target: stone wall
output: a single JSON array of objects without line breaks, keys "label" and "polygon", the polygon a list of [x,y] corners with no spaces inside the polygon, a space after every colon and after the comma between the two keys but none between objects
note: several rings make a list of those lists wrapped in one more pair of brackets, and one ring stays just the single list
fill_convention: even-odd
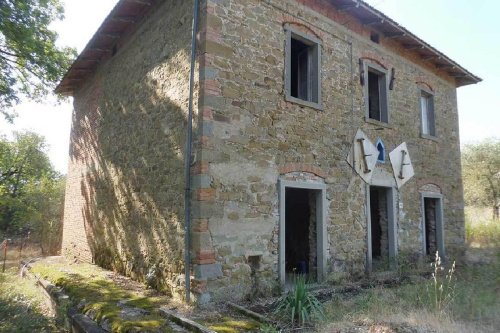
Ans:
[{"label": "stone wall", "polygon": [[119,43],[116,55],[109,57],[75,94],[73,121],[64,220],[63,253],[67,256],[94,262],[102,266],[147,282],[158,289],[174,292],[182,287],[184,264],[183,198],[184,188],[184,154],[191,44],[192,1],[170,0],[157,5],[127,40]]},{"label": "stone wall", "polygon": [[[395,195],[398,251],[420,253],[422,249],[422,218],[420,190],[437,187],[443,195],[445,242],[448,256],[459,257],[464,241],[464,223],[455,81],[399,45],[396,40],[381,38],[380,45],[370,41],[370,29],[345,12],[340,13],[324,0],[206,0],[201,3],[196,101],[194,156],[192,167],[192,245],[193,290],[202,302],[219,298],[242,298],[250,294],[267,293],[278,288],[279,218],[278,180],[326,184],[327,250],[328,270],[359,274],[365,270],[367,249],[367,201],[369,188],[351,168],[346,159],[357,129],[361,128],[374,143],[380,138],[386,149],[386,162],[378,164],[374,173],[381,184],[395,184],[388,153],[406,141],[416,175]],[[192,1],[168,0],[157,6],[139,27],[76,93],[67,188],[63,250],[66,255],[92,261],[150,283],[161,290],[177,291],[183,279],[183,161],[188,92]],[[321,109],[287,102],[284,88],[285,25],[321,40]],[[396,72],[395,88],[388,92],[389,124],[366,120],[363,87],[360,83],[360,58]],[[420,135],[419,87],[423,85],[434,93],[437,138],[425,138]]]},{"label": "stone wall", "polygon": [[[370,29],[345,13],[339,13],[325,1],[233,0],[207,0],[206,27],[202,35],[202,55],[200,59],[202,120],[200,127],[201,147],[196,158],[199,187],[194,217],[196,221],[192,246],[197,254],[195,274],[199,292],[207,298],[229,295],[233,298],[244,297],[249,291],[251,271],[247,256],[258,253],[261,257],[261,287],[270,289],[277,284],[277,271],[278,179],[299,171],[307,177],[318,177],[327,184],[328,216],[328,246],[329,270],[342,270],[355,273],[364,271],[367,249],[366,186],[346,162],[356,130],[360,127],[374,143],[379,138],[383,140],[387,153],[403,142],[407,143],[416,174],[397,194],[397,217],[399,251],[420,252],[422,232],[420,227],[422,215],[418,188],[427,183],[437,184],[443,190],[446,246],[451,257],[459,253],[464,241],[462,192],[460,170],[457,103],[455,81],[423,61],[415,54],[405,50],[394,40],[381,38],[380,45],[369,41]],[[322,110],[287,102],[284,91],[285,23],[321,40]],[[358,64],[359,59],[373,61],[389,70],[396,68],[395,90],[389,91],[390,124],[365,121],[365,108]],[[424,83],[434,91],[437,139],[422,138],[420,134],[419,85]],[[387,155],[387,163],[376,166],[380,174],[393,182],[392,169]]]}]

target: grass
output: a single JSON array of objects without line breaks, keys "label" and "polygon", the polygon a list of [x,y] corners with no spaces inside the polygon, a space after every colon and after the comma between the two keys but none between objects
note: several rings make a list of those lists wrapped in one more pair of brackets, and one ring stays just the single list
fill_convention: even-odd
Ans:
[{"label": "grass", "polygon": [[5,273],[0,273],[0,332],[63,332],[56,325],[56,321],[54,317],[50,315],[49,310],[44,305],[45,298],[38,288],[34,285],[32,281],[21,279],[18,275],[18,270],[15,268],[8,268]]},{"label": "grass", "polygon": [[[333,299],[325,304],[325,312],[328,324],[323,325],[324,332],[336,331],[355,326],[370,327],[370,331],[399,331],[397,327],[417,327],[423,331],[442,332],[497,332],[500,325],[500,231],[499,222],[478,218],[482,215],[470,208],[467,212],[466,233],[469,250],[488,249],[481,254],[489,257],[486,264],[456,267],[446,307],[436,306],[435,284],[432,277],[424,279],[420,278],[411,283],[389,288],[379,286],[372,289],[366,289],[357,294],[352,295],[335,295]],[[443,281],[451,266],[441,271]],[[476,215],[476,219],[471,218]]]},{"label": "grass", "polygon": [[[165,333],[171,330],[167,325],[167,320],[160,315],[158,308],[165,301],[165,297],[157,297],[147,296],[135,291],[129,290],[107,276],[108,272],[90,264],[76,264],[68,265],[64,263],[52,262],[48,264],[44,262],[38,262],[33,265],[32,272],[63,288],[75,305],[83,301],[83,312],[92,316],[99,322],[106,320],[110,325],[113,332],[126,332],[132,330],[149,330],[161,328]],[[122,315],[123,307],[142,309],[144,313],[132,319]]]},{"label": "grass", "polygon": [[465,212],[466,222],[465,227],[467,244],[472,247],[486,248],[493,247],[500,248],[500,221],[494,221],[491,216],[491,208],[475,207],[466,207]]},{"label": "grass", "polygon": [[364,323],[373,324],[382,322],[403,323],[423,327],[439,332],[496,332],[495,328],[500,327],[500,300],[498,296],[500,269],[500,260],[496,260],[496,264],[484,267],[462,268],[457,271],[457,278],[454,290],[454,298],[445,311],[436,310],[434,300],[428,291],[430,280],[423,281],[415,284],[408,284],[391,288],[378,287],[362,291],[357,295],[350,295],[346,297],[337,296],[325,305],[326,316],[329,322],[335,322],[327,327],[330,329],[346,326],[352,323]]}]

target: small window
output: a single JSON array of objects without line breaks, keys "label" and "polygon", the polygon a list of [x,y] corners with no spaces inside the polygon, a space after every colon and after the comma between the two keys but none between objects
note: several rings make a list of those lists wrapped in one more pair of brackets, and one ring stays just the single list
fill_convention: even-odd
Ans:
[{"label": "small window", "polygon": [[388,123],[387,93],[387,77],[386,73],[375,69],[368,66],[367,81],[366,79],[367,87],[367,92],[368,114],[368,118],[383,122]]},{"label": "small window", "polygon": [[380,37],[378,33],[372,31],[370,34],[370,40],[375,43],[379,44],[380,40]]},{"label": "small window", "polygon": [[385,147],[381,139],[378,139],[376,143],[376,147],[379,152],[377,160],[377,162],[384,163],[385,163]]},{"label": "small window", "polygon": [[421,90],[420,99],[420,103],[422,126],[422,135],[436,136],[435,129],[435,123],[434,104],[433,95],[425,91]]},{"label": "small window", "polygon": [[307,37],[297,33],[287,30],[287,37],[286,68],[286,93],[287,99],[296,102],[306,102],[304,104],[315,107],[318,107],[320,103],[320,46],[318,41],[313,38]]}]

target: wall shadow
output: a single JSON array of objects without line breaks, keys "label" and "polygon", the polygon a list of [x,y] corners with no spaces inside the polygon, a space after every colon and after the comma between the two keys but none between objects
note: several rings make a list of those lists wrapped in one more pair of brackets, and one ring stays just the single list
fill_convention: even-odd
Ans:
[{"label": "wall shadow", "polygon": [[70,155],[73,173],[79,173],[79,186],[82,203],[74,207],[83,218],[86,238],[95,263],[101,266],[146,282],[151,286],[160,290],[171,292],[182,286],[184,266],[183,196],[184,186],[184,155],[189,69],[190,37],[190,19],[178,19],[190,13],[191,5],[188,0],[171,8],[168,2],[159,6],[123,48],[105,64],[75,97],[75,110],[73,120]]}]

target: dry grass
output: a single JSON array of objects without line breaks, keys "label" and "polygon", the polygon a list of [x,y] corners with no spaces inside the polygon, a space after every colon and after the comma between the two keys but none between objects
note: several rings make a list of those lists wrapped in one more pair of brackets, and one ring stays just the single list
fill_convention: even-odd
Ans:
[{"label": "dry grass", "polygon": [[496,221],[492,219],[491,209],[484,207],[466,207],[465,211],[466,223],[466,240],[469,247],[476,248],[500,248],[500,221]]},{"label": "dry grass", "polygon": [[476,257],[472,265],[457,267],[456,278],[453,283],[453,291],[449,306],[445,311],[438,311],[429,294],[432,284],[432,279],[415,279],[413,283],[390,288],[378,287],[362,291],[356,295],[337,296],[324,305],[329,324],[322,326],[322,332],[443,332],[471,333],[478,332],[489,333],[498,332],[500,324],[500,222],[488,220],[485,210],[468,209],[466,228],[469,258],[472,251],[474,257],[480,256],[479,261]]}]

